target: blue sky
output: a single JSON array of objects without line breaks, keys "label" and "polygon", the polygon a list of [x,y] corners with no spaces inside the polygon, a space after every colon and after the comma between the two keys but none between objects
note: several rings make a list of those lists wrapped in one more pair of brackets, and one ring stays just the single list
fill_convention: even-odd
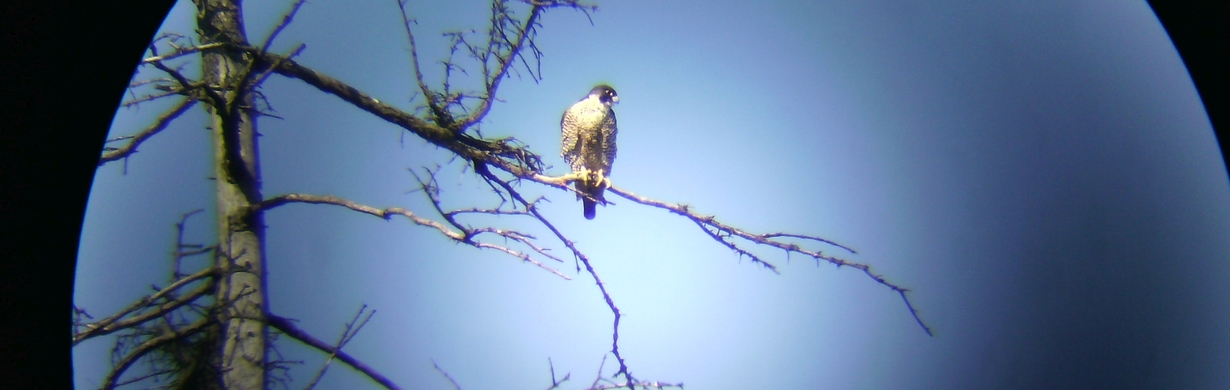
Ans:
[{"label": "blue sky", "polygon": [[[518,137],[563,174],[558,151],[560,114],[597,82],[619,90],[619,153],[611,178],[615,185],[647,197],[686,204],[747,230],[821,235],[859,250],[849,258],[912,290],[911,299],[937,335],[929,338],[914,322],[898,296],[855,270],[834,268],[766,249],[756,252],[781,267],[780,276],[740,259],[684,219],[618,198],[588,222],[571,195],[524,184],[523,190],[550,198],[543,211],[587,253],[623,313],[620,348],[637,378],[685,383],[688,388],[1218,388],[1230,385],[1230,298],[1220,284],[1230,277],[1230,187],[1209,122],[1186,70],[1160,24],[1144,2],[872,2],[793,3],[605,1],[592,18],[564,9],[546,13],[537,43],[544,53],[541,83],[525,77],[506,80],[481,131],[489,137]],[[346,349],[404,387],[449,389],[451,385],[431,367],[433,359],[466,389],[548,387],[548,357],[558,375],[572,373],[571,389],[588,386],[610,346],[611,316],[591,278],[560,263],[570,282],[498,253],[454,245],[429,229],[322,206],[289,205],[267,213],[271,310],[324,340],[334,340],[362,303],[379,311]],[[444,152],[301,82],[273,76],[262,90],[281,118],[260,120],[265,196],[292,192],[335,195],[378,207],[400,206],[429,215],[430,208],[407,170],[442,165],[441,186],[450,207],[494,206],[498,201]],[[213,206],[207,118],[199,107],[142,146],[137,156],[99,168],[84,223],[74,301],[96,316],[111,313],[168,280],[174,224],[182,213]],[[307,43],[297,61],[406,110],[413,109],[408,47],[395,3],[316,1],[306,4],[272,48],[280,53]],[[438,32],[482,27],[488,11],[484,1],[412,4],[423,62],[443,60],[447,47]],[[97,387],[109,364],[109,340],[93,340],[73,350],[77,387]],[[251,1],[244,9],[250,41],[261,42],[290,4]],[[111,136],[136,132],[172,102],[118,110]],[[305,364],[294,369],[294,388],[305,385],[324,357],[285,340],[278,349]],[[321,386],[344,389],[368,382],[345,366],[334,366]],[[191,32],[191,2],[180,2],[161,30]],[[189,221],[189,239],[212,244],[214,225],[207,213]],[[473,220],[547,235],[522,220]],[[431,65],[427,77],[438,82],[439,66]]]}]

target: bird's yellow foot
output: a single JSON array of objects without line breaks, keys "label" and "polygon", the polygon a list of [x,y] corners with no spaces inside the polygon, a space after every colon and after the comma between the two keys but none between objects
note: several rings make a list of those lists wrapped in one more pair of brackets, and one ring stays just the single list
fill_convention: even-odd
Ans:
[{"label": "bird's yellow foot", "polygon": [[574,181],[579,186],[583,186],[589,182],[590,176],[590,171],[583,167],[579,170],[573,171],[571,174],[565,177],[566,181]]},{"label": "bird's yellow foot", "polygon": [[605,177],[604,171],[599,169],[596,173],[597,180],[596,178],[595,182],[599,185],[596,187],[603,188],[608,188],[611,186],[609,178]]}]

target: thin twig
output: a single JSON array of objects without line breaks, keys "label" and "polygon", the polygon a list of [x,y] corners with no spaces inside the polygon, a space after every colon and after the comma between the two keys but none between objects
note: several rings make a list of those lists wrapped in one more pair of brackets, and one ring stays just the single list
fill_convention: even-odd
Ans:
[{"label": "thin twig", "polygon": [[653,388],[659,389],[670,388],[676,388],[683,389],[683,383],[671,383],[656,381],[627,381],[619,383],[613,383],[605,385],[599,385],[588,388],[585,390],[605,390],[623,388],[633,389],[637,387],[640,387],[644,389]]},{"label": "thin twig", "polygon": [[436,363],[434,359],[432,359],[433,368],[438,372],[444,376],[453,386],[455,390],[461,390],[461,387],[456,380],[452,377]]},{"label": "thin twig", "polygon": [[338,359],[352,367],[388,389],[400,389],[397,385],[370,367],[346,353],[341,351],[326,343],[297,328],[286,318],[271,314],[266,314],[266,320],[268,325],[280,331],[285,334],[321,351],[335,355]]},{"label": "thin twig", "polygon": [[146,58],[141,61],[141,64],[151,64],[157,62],[173,59],[181,56],[224,46],[224,43],[212,43],[190,47],[185,47],[179,48],[171,53],[163,55],[156,55]]},{"label": "thin twig", "polygon": [[597,371],[597,374],[593,382],[591,383],[590,388],[597,387],[602,378],[602,370],[605,364],[606,358],[606,354],[604,354],[599,367]]},{"label": "thin twig", "polygon": [[[169,75],[179,83],[181,91],[197,86],[194,83],[176,69],[172,69],[166,65],[161,61],[152,61],[151,64]],[[204,96],[208,98],[212,106],[216,108],[226,107],[224,98],[211,88],[207,87],[202,88]],[[157,56],[156,48],[151,45],[150,49]]]},{"label": "thin twig", "polygon": [[359,319],[367,308],[365,303],[350,322],[346,323],[344,331],[330,353],[324,364],[313,379],[305,389],[309,390],[314,388],[325,373],[339,351],[361,330],[374,314],[376,310],[372,310],[360,323]]},{"label": "thin twig", "polygon": [[176,280],[185,276],[181,272],[181,265],[184,258],[206,253],[213,251],[214,247],[207,247],[197,244],[185,244],[184,238],[187,220],[191,217],[205,210],[203,209],[197,209],[181,215],[180,221],[175,224],[176,228],[176,244],[174,253],[174,263],[172,279]]},{"label": "thin twig", "polygon": [[489,112],[500,83],[513,63],[513,57],[520,55],[521,47],[534,31],[534,27],[542,11],[557,4],[540,5],[534,4],[523,26],[519,28],[520,33],[515,42],[510,42],[511,44],[506,55],[500,56],[499,62],[500,66],[496,73],[484,80],[486,85],[486,96],[470,116],[460,120],[460,128],[467,128],[483,119]]},{"label": "thin twig", "polygon": [[[326,204],[339,206],[387,220],[394,215],[401,215],[418,225],[433,228],[453,241],[482,249],[492,249],[500,251],[527,262],[567,280],[572,279],[556,270],[543,264],[528,254],[506,247],[485,242],[476,241],[464,232],[455,231],[439,222],[421,217],[406,209],[395,207],[380,209],[332,196],[325,196],[301,194],[286,194],[264,200],[251,206],[250,213],[263,212],[288,203]],[[508,234],[506,231],[492,230],[489,232],[520,241],[517,236]]]},{"label": "thin twig", "polygon": [[551,390],[559,388],[561,384],[562,384],[570,379],[570,373],[568,373],[562,378],[558,380],[556,378],[553,363],[550,358],[548,358],[549,366],[551,377],[552,385],[544,390]]},{"label": "thin twig", "polygon": [[407,0],[398,0],[399,9],[401,14],[405,30],[410,46],[411,63],[418,86],[426,100],[426,103],[439,124],[446,127],[450,125],[452,121],[451,116],[444,108],[439,105],[439,96],[429,88],[424,80],[418,56],[418,51],[415,39],[410,24],[416,23],[414,19],[410,18],[406,9]]},{"label": "thin twig", "polygon": [[185,92],[192,88],[196,88],[198,86],[194,85],[189,88],[185,88],[181,86],[167,86],[159,93],[148,94],[141,97],[126,101],[121,104],[122,107],[127,108],[147,102],[152,101],[171,96],[180,96],[185,95]]},{"label": "thin twig", "polygon": [[292,6],[290,11],[285,14],[280,22],[269,35],[261,46],[261,51],[268,51],[268,50],[272,43],[280,32],[292,22],[293,18],[300,8],[305,2],[305,0],[297,0]]}]

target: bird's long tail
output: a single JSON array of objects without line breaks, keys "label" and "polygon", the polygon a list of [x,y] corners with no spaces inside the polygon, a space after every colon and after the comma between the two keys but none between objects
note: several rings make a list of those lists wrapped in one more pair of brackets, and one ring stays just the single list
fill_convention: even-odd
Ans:
[{"label": "bird's long tail", "polygon": [[583,198],[584,217],[588,220],[594,219],[596,215],[596,202],[592,201],[587,198]]},{"label": "bird's long tail", "polygon": [[605,203],[604,195],[605,187],[600,186],[592,187],[581,181],[576,182],[576,190],[581,193],[587,194],[590,196],[583,196],[578,193],[578,199],[582,200],[584,216],[588,221],[594,219],[596,214],[596,206],[599,201]]}]

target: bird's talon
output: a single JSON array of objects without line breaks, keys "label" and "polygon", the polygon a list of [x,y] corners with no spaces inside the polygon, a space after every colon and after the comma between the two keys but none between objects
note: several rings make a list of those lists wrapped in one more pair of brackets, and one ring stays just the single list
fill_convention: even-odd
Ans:
[{"label": "bird's talon", "polygon": [[596,173],[596,178],[595,182],[598,188],[608,188],[610,185],[610,180],[605,175],[603,170],[598,170]]}]

